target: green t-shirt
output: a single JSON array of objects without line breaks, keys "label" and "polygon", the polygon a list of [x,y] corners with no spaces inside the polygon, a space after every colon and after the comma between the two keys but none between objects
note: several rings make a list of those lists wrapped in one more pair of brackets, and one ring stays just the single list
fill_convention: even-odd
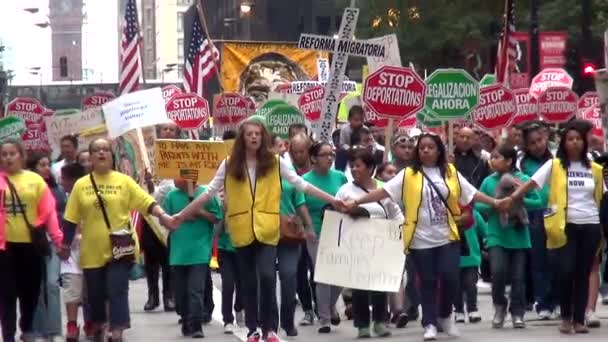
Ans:
[{"label": "green t-shirt", "polygon": [[[523,158],[520,166],[523,173],[529,177],[532,177],[540,167],[547,161],[539,161],[535,159],[531,158]],[[543,208],[547,206],[549,194],[549,185],[545,184],[539,192],[542,200]]]},{"label": "green t-shirt", "polygon": [[[303,176],[303,179],[332,196],[335,196],[341,186],[347,183],[347,177],[340,171],[330,169],[326,175],[319,174],[312,170],[307,173]],[[322,223],[321,214],[322,216],[322,209],[329,203],[310,195],[306,194],[305,196],[306,202],[314,228],[315,232],[319,237],[321,231]]]},{"label": "green t-shirt", "polygon": [[282,189],[280,203],[280,215],[287,215],[291,216],[296,214],[296,209],[302,205],[307,204],[303,193],[295,188],[295,187],[285,180],[281,180]]},{"label": "green t-shirt", "polygon": [[[500,223],[500,218],[498,210],[484,203],[477,202],[474,208],[487,218],[487,248],[497,246],[512,249],[524,249],[531,248],[531,241],[528,226],[522,227],[517,227],[514,223],[510,223],[507,227],[502,227]],[[523,207],[528,210],[542,209],[542,200],[538,190],[532,190],[526,194],[523,200]],[[484,180],[479,191],[491,197],[495,197],[495,190],[502,175],[494,173]],[[513,176],[525,183],[531,178],[518,171],[513,173]]]},{"label": "green t-shirt", "polygon": [[[210,262],[214,234],[213,227],[213,223],[201,218],[184,221],[177,230],[171,233],[171,237],[169,261],[170,265],[183,265],[206,264]],[[176,214],[185,208],[190,202],[187,193],[177,188],[168,193],[163,203],[163,209],[170,215]],[[221,207],[219,201],[214,196],[203,208],[213,214],[219,219],[223,218]],[[206,187],[198,187],[195,192],[195,199],[206,191]]]}]

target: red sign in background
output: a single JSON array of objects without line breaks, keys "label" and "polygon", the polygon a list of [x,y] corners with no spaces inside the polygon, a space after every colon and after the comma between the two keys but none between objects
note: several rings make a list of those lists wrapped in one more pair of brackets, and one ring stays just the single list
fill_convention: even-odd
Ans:
[{"label": "red sign in background", "polygon": [[542,93],[538,99],[538,114],[546,121],[550,123],[559,123],[566,122],[576,115],[577,112],[579,99],[576,93],[570,89],[557,87],[555,88],[549,88],[543,93]]},{"label": "red sign in background", "polygon": [[589,121],[593,124],[592,134],[598,137],[603,138],[603,129],[601,119],[601,110],[599,105],[594,105],[583,110],[581,115],[581,119]]},{"label": "red sign in background", "polygon": [[255,108],[252,109],[250,102],[243,95],[236,93],[222,93],[218,99],[213,113],[214,123],[222,125],[237,124],[249,117],[255,110]]},{"label": "red sign in background", "polygon": [[517,109],[517,113],[512,120],[511,125],[513,126],[522,123],[537,120],[538,118],[538,110],[537,99],[530,95],[528,88],[521,88],[513,91],[515,98]]},{"label": "red sign in background", "polygon": [[383,117],[391,118],[399,120],[413,115],[425,106],[426,84],[416,73],[413,69],[409,68],[384,66],[367,77],[365,81],[362,98],[364,103],[374,112]]},{"label": "red sign in background", "polygon": [[563,68],[566,63],[565,53],[568,35],[567,32],[539,32],[539,45],[540,65],[540,69],[551,68]]},{"label": "red sign in background", "polygon": [[324,87],[320,86],[315,86],[304,91],[300,96],[298,100],[298,106],[301,112],[305,115],[306,119],[310,122],[316,122],[321,119],[322,103],[324,96],[325,91]]},{"label": "red sign in background", "polygon": [[184,92],[181,89],[174,85],[168,85],[162,88],[162,95],[165,101],[165,105],[174,95],[182,93]]},{"label": "red sign in background", "polygon": [[49,145],[43,118],[49,111],[35,98],[22,97],[17,97],[7,104],[7,116],[15,116],[23,119],[27,128],[26,132],[22,135],[22,139],[24,147],[27,151],[49,151]]},{"label": "red sign in background", "polygon": [[565,70],[557,68],[549,68],[543,70],[533,78],[530,87],[530,94],[536,98],[539,98],[540,95],[549,88],[556,87],[560,87],[564,88],[571,89],[573,84],[573,79]]},{"label": "red sign in background", "polygon": [[188,130],[194,130],[198,129],[209,119],[210,115],[209,106],[207,101],[194,93],[181,93],[179,94],[175,94],[166,104],[166,109],[168,118],[174,121],[181,129]]},{"label": "red sign in background", "polygon": [[110,92],[97,92],[83,98],[82,105],[82,110],[86,110],[92,108],[99,107],[115,98],[114,94]]},{"label": "red sign in background", "polygon": [[517,113],[517,107],[515,101],[515,97],[512,91],[500,84],[496,84],[490,86],[484,87],[480,89],[479,103],[474,110],[471,115],[474,123],[484,129],[489,130],[494,130],[504,128],[508,126],[513,118]]}]

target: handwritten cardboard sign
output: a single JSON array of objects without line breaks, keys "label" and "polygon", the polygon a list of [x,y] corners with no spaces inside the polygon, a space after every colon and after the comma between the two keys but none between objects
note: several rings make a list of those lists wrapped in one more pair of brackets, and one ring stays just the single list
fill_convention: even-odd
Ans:
[{"label": "handwritten cardboard sign", "polygon": [[65,111],[57,111],[51,116],[44,117],[49,141],[54,156],[60,152],[60,140],[63,136],[70,135],[79,135],[79,147],[86,148],[88,144],[88,140],[80,136],[84,131],[92,129],[99,129],[101,126],[105,128],[103,116],[101,112],[101,107],[95,107],[82,111],[77,111],[73,110]]},{"label": "handwritten cardboard sign", "polygon": [[176,179],[185,179],[194,181],[198,184],[207,184],[212,180],[218,168],[227,155],[226,145],[222,142],[183,140],[157,139],[155,146],[155,165],[156,175],[161,178]]},{"label": "handwritten cardboard sign", "polygon": [[397,292],[402,281],[405,259],[400,222],[381,219],[353,219],[348,216],[332,211],[325,211],[315,268],[315,282],[341,286],[346,288],[386,292]]}]

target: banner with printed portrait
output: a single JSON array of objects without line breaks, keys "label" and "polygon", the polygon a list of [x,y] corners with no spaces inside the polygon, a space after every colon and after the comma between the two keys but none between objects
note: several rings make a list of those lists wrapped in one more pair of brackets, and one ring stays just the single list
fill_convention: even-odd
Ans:
[{"label": "banner with printed portrait", "polygon": [[311,79],[317,75],[317,58],[327,58],[327,53],[298,49],[295,43],[238,42],[223,43],[222,52],[222,66],[221,75],[224,92],[237,92],[243,95],[253,97],[258,105],[264,103],[268,98],[268,93],[275,90],[276,86],[294,81]]}]

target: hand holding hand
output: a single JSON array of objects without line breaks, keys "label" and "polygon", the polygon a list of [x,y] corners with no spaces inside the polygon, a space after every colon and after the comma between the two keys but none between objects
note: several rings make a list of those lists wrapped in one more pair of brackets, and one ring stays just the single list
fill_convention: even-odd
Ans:
[{"label": "hand holding hand", "polygon": [[60,259],[60,260],[65,261],[69,259],[71,252],[69,248],[65,246],[62,247],[56,251],[57,254]]},{"label": "hand holding hand", "polygon": [[176,230],[179,226],[183,220],[180,218],[179,214],[172,216],[165,214],[160,217],[160,223],[168,229],[171,230]]},{"label": "hand holding hand", "polygon": [[498,202],[497,203],[497,209],[501,212],[505,212],[509,210],[511,206],[513,201],[511,197],[507,197],[496,201]]},{"label": "hand holding hand", "polygon": [[331,204],[336,210],[340,212],[344,212],[346,210],[344,204],[345,203],[341,200],[336,198],[334,198],[331,203]]}]

